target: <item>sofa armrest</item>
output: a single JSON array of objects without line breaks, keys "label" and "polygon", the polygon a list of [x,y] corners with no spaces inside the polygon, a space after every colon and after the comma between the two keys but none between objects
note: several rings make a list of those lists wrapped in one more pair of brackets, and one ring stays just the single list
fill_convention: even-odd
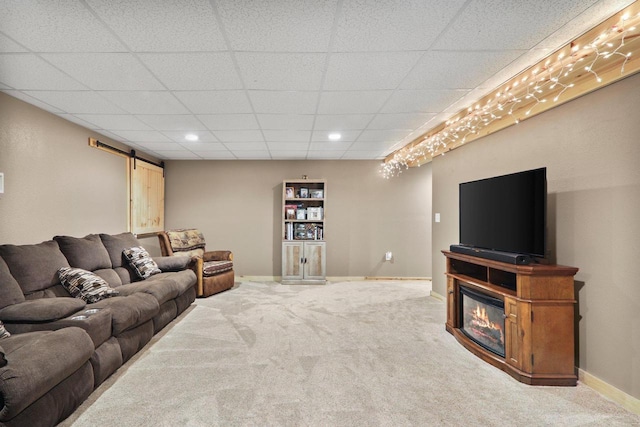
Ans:
[{"label": "sofa armrest", "polygon": [[213,261],[233,261],[233,252],[226,250],[217,250],[215,251],[208,251],[204,253],[203,258],[204,262]]},{"label": "sofa armrest", "polygon": [[86,302],[78,298],[66,297],[58,297],[54,298],[42,298],[33,300],[29,300],[0,309],[0,320],[7,324],[14,323],[50,322],[64,318],[85,308]]},{"label": "sofa armrest", "polygon": [[163,272],[180,271],[187,269],[189,266],[191,259],[189,256],[162,256],[160,257],[154,257],[153,259],[157,264],[159,269]]}]

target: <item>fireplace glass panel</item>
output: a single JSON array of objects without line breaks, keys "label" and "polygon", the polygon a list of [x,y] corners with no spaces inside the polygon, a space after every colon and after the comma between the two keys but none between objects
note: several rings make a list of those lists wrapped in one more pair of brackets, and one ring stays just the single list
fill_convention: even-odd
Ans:
[{"label": "fireplace glass panel", "polygon": [[471,290],[465,287],[460,287],[461,299],[460,322],[462,331],[471,339],[488,350],[503,357],[505,356],[505,349],[504,332],[505,328],[504,307],[504,302],[498,299]]}]

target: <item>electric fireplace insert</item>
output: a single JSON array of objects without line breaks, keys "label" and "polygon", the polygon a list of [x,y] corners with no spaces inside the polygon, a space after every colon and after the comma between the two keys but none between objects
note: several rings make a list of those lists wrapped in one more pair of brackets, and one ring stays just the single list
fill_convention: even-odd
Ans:
[{"label": "electric fireplace insert", "polygon": [[505,319],[504,302],[497,298],[477,292],[467,287],[460,286],[460,330],[473,341],[488,350],[500,356],[505,357],[505,340],[504,336],[505,324]]}]

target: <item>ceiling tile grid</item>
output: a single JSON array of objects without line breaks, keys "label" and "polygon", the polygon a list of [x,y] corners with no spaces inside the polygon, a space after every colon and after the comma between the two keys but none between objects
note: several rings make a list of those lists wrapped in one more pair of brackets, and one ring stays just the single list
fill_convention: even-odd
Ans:
[{"label": "ceiling tile grid", "polygon": [[542,1],[508,0],[178,0],[172,2],[115,0],[0,1],[0,91],[161,159],[265,160],[292,159],[380,159],[435,126],[573,38],[629,4],[632,0],[546,0]]}]

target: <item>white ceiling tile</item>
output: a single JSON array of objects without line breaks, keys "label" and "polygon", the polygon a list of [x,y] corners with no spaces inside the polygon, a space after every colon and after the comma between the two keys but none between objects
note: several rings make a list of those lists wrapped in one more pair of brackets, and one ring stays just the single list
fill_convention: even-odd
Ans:
[{"label": "white ceiling tile", "polygon": [[395,89],[422,56],[422,52],[368,52],[366,53],[339,53],[331,55],[323,88],[327,90],[370,90]]},{"label": "white ceiling tile", "polygon": [[162,159],[175,159],[192,160],[196,160],[201,158],[198,155],[190,151],[184,150],[186,151],[162,150],[156,150],[158,151],[153,151],[156,155]]},{"label": "white ceiling tile", "polygon": [[376,113],[382,106],[392,92],[393,91],[336,91],[334,92],[322,92],[318,109],[318,114],[359,114]]},{"label": "white ceiling tile", "polygon": [[462,45],[466,49],[472,50],[531,49],[548,35],[550,29],[557,29],[582,12],[595,1],[573,0],[554,0],[553,2],[531,1],[476,0],[472,0],[450,26],[446,30],[434,45],[433,49],[459,49]]},{"label": "white ceiling tile", "polygon": [[128,53],[68,53],[64,54],[44,54],[42,57],[93,90],[160,90],[165,89],[152,74],[132,55]]},{"label": "white ceiling tile", "polygon": [[44,102],[27,94],[27,93],[14,90],[4,90],[3,92],[11,96],[21,100],[44,110],[54,113],[55,114],[62,113],[65,111],[54,106]]},{"label": "white ceiling tile", "polygon": [[377,151],[381,152],[387,149],[394,144],[391,142],[387,142],[380,141],[376,142],[356,142],[351,145],[350,151]]},{"label": "white ceiling tile", "polygon": [[326,54],[322,53],[275,53],[253,52],[239,52],[235,54],[242,77],[247,88],[252,89],[285,90],[317,90],[321,89],[322,78]]},{"label": "white ceiling tile", "polygon": [[104,91],[100,94],[131,114],[186,114],[190,112],[170,93],[162,91]]},{"label": "white ceiling tile", "polygon": [[125,51],[124,47],[80,1],[15,1],[3,1],[0,5],[0,26],[3,32],[30,49],[37,52],[78,52],[82,51],[105,52]]},{"label": "white ceiling tile", "polygon": [[191,115],[157,115],[136,115],[137,118],[151,127],[156,130],[165,131],[182,131],[189,130],[187,131],[206,130],[206,128],[198,119]]},{"label": "white ceiling tile", "polygon": [[222,114],[253,113],[251,106],[244,91],[238,90],[232,90],[228,91],[190,91],[174,92],[174,95],[183,102],[186,107],[194,114]]},{"label": "white ceiling tile", "polygon": [[408,130],[364,130],[358,138],[357,141],[362,142],[389,142],[394,143],[400,140],[406,136]]},{"label": "white ceiling tile", "polygon": [[288,150],[275,150],[271,152],[271,157],[275,160],[295,160],[306,159],[308,152],[305,150],[294,151]]},{"label": "white ceiling tile", "polygon": [[227,150],[222,151],[192,151],[196,154],[201,158],[205,160],[223,160],[236,159],[236,156],[231,152]]},{"label": "white ceiling tile", "polygon": [[442,51],[428,52],[400,86],[404,89],[448,89],[465,88],[470,89],[474,88],[490,77],[524,53],[524,51],[512,50],[508,51],[482,51],[478,52],[468,51],[456,51],[450,52]]},{"label": "white ceiling tile", "polygon": [[236,157],[240,159],[249,160],[257,160],[272,159],[271,155],[269,151],[263,150],[265,151],[235,151],[233,152]]},{"label": "white ceiling tile", "polygon": [[186,151],[186,149],[180,145],[176,143],[172,142],[135,142],[135,144],[146,149],[154,151]]},{"label": "white ceiling tile", "polygon": [[254,114],[218,114],[214,115],[197,115],[198,119],[210,130],[235,130],[258,129],[260,128]]},{"label": "white ceiling tile", "polygon": [[[101,135],[111,139],[115,141],[124,142],[125,142],[125,139],[121,137],[103,129],[101,130],[97,130],[97,132]],[[132,146],[130,147],[135,148],[134,144],[130,142],[127,142],[127,145]]]},{"label": "white ceiling tile", "polygon": [[381,112],[386,113],[390,113],[437,112],[441,111],[449,105],[465,95],[468,91],[460,90],[400,90],[394,92]]},{"label": "white ceiling tile", "polygon": [[76,116],[99,127],[97,128],[116,130],[152,130],[152,128],[131,115],[118,114],[114,115],[102,114],[76,114]]},{"label": "white ceiling tile", "polygon": [[339,17],[334,46],[335,51],[378,51],[427,50],[439,34],[443,30],[465,2],[464,0],[433,0],[429,1],[419,0],[346,0],[342,6],[341,13]]},{"label": "white ceiling tile", "polygon": [[311,135],[311,131],[284,130],[264,130],[263,132],[266,141],[284,141],[309,142]]},{"label": "white ceiling tile", "polygon": [[278,150],[282,151],[286,150],[297,151],[306,151],[309,146],[309,142],[290,142],[284,141],[282,142],[267,142],[267,145],[270,151],[278,151]]},{"label": "white ceiling tile", "polygon": [[1,82],[15,89],[26,90],[46,90],[50,89],[61,90],[85,90],[88,88],[70,77],[40,58],[32,54],[0,54],[0,82]]},{"label": "white ceiling tile", "polygon": [[344,142],[355,141],[362,131],[363,130],[347,131],[340,131],[341,138],[337,141],[333,141],[329,140],[329,134],[336,132],[332,131],[326,131],[314,131],[312,135],[312,141],[316,142],[320,142],[322,141],[334,143],[335,142]]},{"label": "white ceiling tile", "polygon": [[173,2],[149,0],[132,1],[126,0],[111,0],[106,2],[102,0],[87,0],[88,4],[107,25],[116,32],[126,45],[134,51],[147,51],[151,52],[166,51],[207,51],[226,50],[227,46],[217,24],[216,17],[210,2],[206,0],[177,1]]},{"label": "white ceiling tile", "polygon": [[283,91],[266,91],[250,90],[249,96],[256,112],[257,113],[288,114],[314,114],[316,109],[317,100],[319,92]]},{"label": "white ceiling tile", "polygon": [[342,158],[346,150],[325,150],[323,151],[309,151],[306,158],[316,160],[333,160]]},{"label": "white ceiling tile", "polygon": [[265,142],[226,142],[224,145],[230,150],[234,152],[243,151],[254,151],[267,150],[267,146]]},{"label": "white ceiling tile", "polygon": [[264,140],[263,136],[260,130],[231,130],[229,131],[222,130],[218,131],[212,131],[215,136],[222,142],[256,142]]},{"label": "white ceiling tile", "polygon": [[117,135],[130,141],[135,142],[139,144],[149,142],[168,142],[171,140],[161,133],[156,131],[129,131],[123,130],[114,132]]},{"label": "white ceiling tile", "polygon": [[311,130],[313,127],[313,122],[314,116],[310,114],[305,115],[287,114],[258,114],[257,117],[262,129],[275,130],[285,130],[289,129],[294,130]]},{"label": "white ceiling tile", "polygon": [[180,144],[185,148],[196,153],[200,154],[204,152],[215,151],[227,151],[227,149],[222,143],[216,142],[184,142]]},{"label": "white ceiling tile", "polygon": [[242,51],[317,52],[323,52],[328,49],[336,6],[337,0],[318,1],[314,0],[290,0],[268,1],[238,0],[217,0],[218,10],[230,42],[231,48]]},{"label": "white ceiling tile", "polygon": [[5,89],[10,90],[11,88],[11,87],[4,84],[0,83],[0,90],[4,90]]},{"label": "white ceiling tile", "polygon": [[66,120],[79,125],[85,128],[95,130],[100,128],[97,126],[71,114],[63,113],[62,114],[58,114],[58,116]]},{"label": "white ceiling tile", "polygon": [[355,129],[364,129],[374,116],[373,114],[345,114],[339,115],[333,114],[323,115],[321,114],[316,116],[316,119],[314,127],[315,130],[331,130],[335,131]]},{"label": "white ceiling tile", "polygon": [[173,141],[178,142],[184,145],[190,141],[186,139],[186,135],[197,135],[199,142],[207,143],[212,142],[218,142],[218,139],[214,137],[212,133],[208,131],[197,130],[193,131],[163,131],[162,134],[168,137]]},{"label": "white ceiling tile", "polygon": [[[13,52],[27,52],[27,50],[14,41],[8,37],[0,33],[0,52],[6,52],[4,53]],[[0,23],[2,22],[2,18],[0,18]]]},{"label": "white ceiling tile", "polygon": [[214,52],[212,53],[174,53],[140,54],[139,58],[162,83],[170,90],[211,90],[242,89],[242,83],[237,74],[230,52]]},{"label": "white ceiling tile", "polygon": [[111,114],[121,114],[125,112],[95,92],[89,91],[25,91],[24,93],[68,113]]},{"label": "white ceiling tile", "polygon": [[351,141],[331,141],[327,142],[312,142],[309,147],[309,151],[340,151],[344,152],[345,150],[349,149],[353,142]]},{"label": "white ceiling tile", "polygon": [[431,119],[436,114],[430,113],[400,113],[396,114],[377,114],[366,129],[415,129],[422,125]]}]

